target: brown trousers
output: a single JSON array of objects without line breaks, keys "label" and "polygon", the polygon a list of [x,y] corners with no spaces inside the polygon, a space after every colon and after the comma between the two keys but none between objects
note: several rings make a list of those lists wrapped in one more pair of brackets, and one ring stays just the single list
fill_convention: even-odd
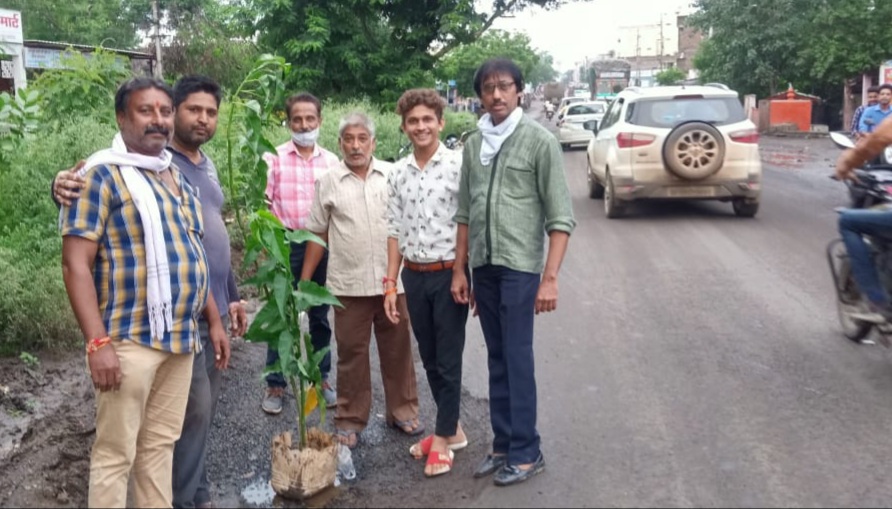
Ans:
[{"label": "brown trousers", "polygon": [[401,319],[395,326],[388,320],[384,311],[383,296],[361,297],[338,297],[344,308],[335,307],[334,329],[337,346],[337,413],[334,419],[335,427],[342,430],[360,432],[367,426],[372,402],[372,393],[370,363],[370,350],[371,334],[373,327],[377,342],[382,380],[385,394],[387,424],[417,418],[419,408],[407,308],[404,295],[399,295],[397,304]]}]

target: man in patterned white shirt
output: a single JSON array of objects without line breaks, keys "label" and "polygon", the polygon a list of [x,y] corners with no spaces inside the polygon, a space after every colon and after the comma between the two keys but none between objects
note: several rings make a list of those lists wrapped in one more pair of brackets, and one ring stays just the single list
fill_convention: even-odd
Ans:
[{"label": "man in patterned white shirt", "polygon": [[[373,328],[377,344],[385,396],[387,424],[408,435],[417,435],[425,431],[418,419],[418,398],[409,327],[405,320],[395,325],[387,319],[383,305],[384,296],[403,293],[400,287],[383,288],[381,281],[387,278],[387,177],[393,166],[372,157],[376,146],[374,124],[365,113],[355,112],[340,120],[339,142],[344,158],[341,166],[318,179],[311,215],[306,228],[328,242],[330,257],[327,287],[340,301],[344,307],[335,309],[334,318],[338,357],[337,413],[334,420],[338,441],[351,448],[356,446],[361,431],[367,426],[372,399],[369,351]],[[324,255],[323,246],[309,242],[300,280],[309,280]],[[405,311],[405,297],[397,294],[398,309]]]},{"label": "man in patterned white shirt", "polygon": [[[308,93],[299,93],[288,98],[285,104],[293,139],[277,147],[277,155],[268,154],[265,158],[269,167],[266,192],[271,210],[287,228],[294,230],[306,228],[314,198],[316,181],[331,170],[340,167],[340,162],[336,155],[318,145],[317,141],[322,118],[321,113],[322,105],[318,98]],[[329,305],[313,307],[308,313],[310,332],[314,349],[318,350],[330,346],[331,330],[328,319]],[[279,414],[282,410],[283,397],[287,385],[282,373],[269,373],[266,378],[268,388],[261,407],[268,414]],[[324,358],[320,367],[323,377],[323,391],[328,408],[335,407],[337,395],[327,379],[332,365],[330,351]],[[295,281],[299,277],[306,253],[306,244],[292,244],[290,261]],[[328,255],[325,251],[312,276],[312,281],[324,286],[326,282]],[[278,360],[278,351],[268,348],[266,367],[272,367]]]},{"label": "man in patterned white shirt", "polygon": [[[410,453],[418,459],[428,456],[424,472],[430,478],[451,471],[453,451],[466,447],[467,439],[459,423],[462,371],[462,358],[465,341],[465,326],[470,306],[454,302],[451,292],[457,225],[453,219],[458,209],[458,195],[462,158],[461,153],[449,149],[439,141],[439,135],[445,125],[443,114],[445,102],[434,89],[413,89],[404,93],[397,103],[397,112],[402,118],[402,128],[412,143],[414,152],[397,163],[388,180],[389,196],[388,219],[388,267],[385,289],[396,288],[401,262],[405,265],[402,275],[409,316],[433,396],[438,408],[435,432],[411,447]],[[396,325],[401,319],[395,292],[385,295],[384,305],[388,318]]]}]

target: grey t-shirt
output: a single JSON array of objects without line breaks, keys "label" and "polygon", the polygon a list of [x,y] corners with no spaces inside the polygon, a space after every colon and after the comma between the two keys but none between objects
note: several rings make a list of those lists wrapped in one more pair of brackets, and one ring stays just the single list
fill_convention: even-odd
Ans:
[{"label": "grey t-shirt", "polygon": [[222,318],[227,316],[229,303],[240,301],[234,274],[231,265],[231,252],[229,236],[223,219],[222,210],[224,202],[224,195],[218,179],[216,169],[210,159],[202,153],[202,159],[197,165],[172,147],[168,147],[175,165],[196,191],[201,205],[204,228],[203,244],[206,252],[209,266],[211,291]]}]

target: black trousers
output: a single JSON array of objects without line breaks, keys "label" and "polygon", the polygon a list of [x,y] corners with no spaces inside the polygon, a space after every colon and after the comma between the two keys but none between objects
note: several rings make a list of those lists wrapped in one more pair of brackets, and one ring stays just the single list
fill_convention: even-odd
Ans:
[{"label": "black trousers", "polygon": [[469,306],[456,304],[451,294],[452,270],[421,272],[404,269],[402,275],[410,321],[437,409],[435,435],[448,437],[456,434],[460,411],[462,380],[462,361],[465,342],[465,330]]}]

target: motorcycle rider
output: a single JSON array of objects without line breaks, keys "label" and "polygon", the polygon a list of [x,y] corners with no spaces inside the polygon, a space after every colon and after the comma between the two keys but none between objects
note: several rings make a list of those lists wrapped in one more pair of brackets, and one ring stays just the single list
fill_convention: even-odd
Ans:
[{"label": "motorcycle rider", "polygon": [[[839,230],[850,258],[853,278],[861,291],[867,298],[867,311],[852,315],[856,318],[875,323],[892,322],[892,304],[879,278],[878,272],[872,260],[869,248],[863,236],[870,235],[892,238],[892,207],[881,209],[848,209],[841,213],[839,220]],[[836,177],[842,180],[857,180],[854,169],[859,168],[879,155],[887,146],[892,145],[892,115],[877,125],[871,133],[864,136],[854,148],[845,151],[838,159],[836,166]]]},{"label": "motorcycle rider", "polygon": [[549,121],[551,119],[554,113],[554,104],[549,100],[545,102],[546,117]]}]

